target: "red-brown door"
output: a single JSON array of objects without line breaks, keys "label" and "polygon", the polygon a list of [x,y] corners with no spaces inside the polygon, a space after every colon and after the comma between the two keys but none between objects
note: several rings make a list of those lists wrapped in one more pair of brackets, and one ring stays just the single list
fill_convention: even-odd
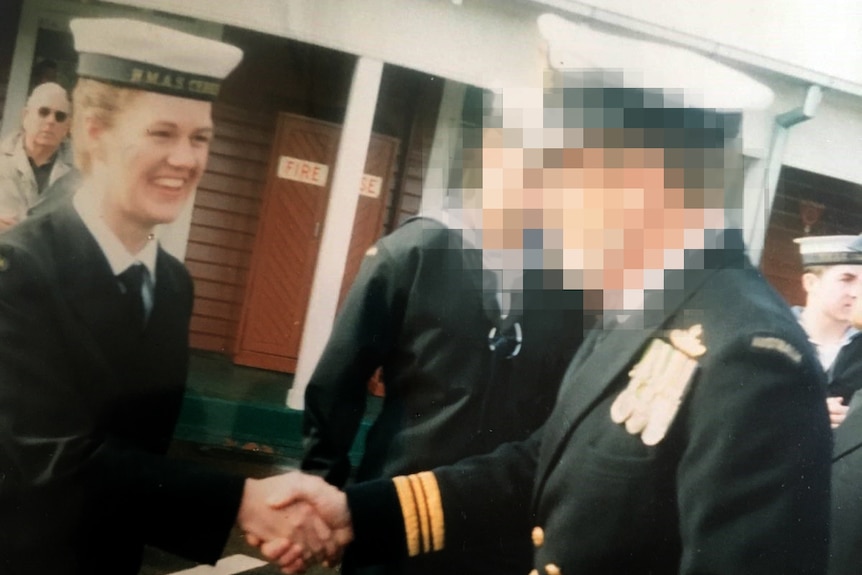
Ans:
[{"label": "red-brown door", "polygon": [[[235,363],[291,373],[295,370],[307,306],[321,238],[340,132],[340,126],[289,114],[280,114],[273,150],[242,313],[234,359]],[[396,140],[373,135],[365,173],[342,291],[352,282],[364,252],[380,235],[391,171],[397,146]]]}]

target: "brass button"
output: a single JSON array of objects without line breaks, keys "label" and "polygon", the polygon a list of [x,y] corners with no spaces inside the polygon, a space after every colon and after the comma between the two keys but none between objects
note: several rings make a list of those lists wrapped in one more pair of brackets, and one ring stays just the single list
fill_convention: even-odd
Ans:
[{"label": "brass button", "polygon": [[542,528],[538,526],[533,528],[531,535],[534,546],[538,548],[542,546],[544,542],[544,532]]},{"label": "brass button", "polygon": [[545,570],[547,574],[548,575],[561,575],[561,571],[559,567],[554,564],[550,563],[545,566]]}]

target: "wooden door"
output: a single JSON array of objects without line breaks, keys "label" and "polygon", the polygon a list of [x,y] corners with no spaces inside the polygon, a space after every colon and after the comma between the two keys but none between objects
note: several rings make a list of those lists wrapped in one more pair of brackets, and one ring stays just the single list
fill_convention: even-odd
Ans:
[{"label": "wooden door", "polygon": [[[321,238],[340,132],[339,126],[290,114],[280,114],[263,200],[260,220],[240,322],[234,361],[240,364],[291,373],[295,370],[307,306]],[[373,135],[357,213],[357,225],[354,229],[342,293],[355,276],[358,266],[355,260],[379,237],[397,142],[388,138]]]},{"label": "wooden door", "polygon": [[370,143],[354,221],[352,237],[346,261],[339,302],[339,307],[357,274],[366,251],[380,237],[386,211],[388,195],[392,172],[396,158],[398,143],[395,139],[373,134]]}]

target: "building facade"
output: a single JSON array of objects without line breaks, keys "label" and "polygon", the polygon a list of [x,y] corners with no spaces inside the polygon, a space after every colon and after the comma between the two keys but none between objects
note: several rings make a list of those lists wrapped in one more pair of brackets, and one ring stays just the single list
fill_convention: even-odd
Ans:
[{"label": "building facade", "polygon": [[839,0],[817,3],[769,0],[759,4],[670,0],[657,4],[610,0],[260,0],[221,3],[210,0],[7,0],[0,9],[0,134],[13,132],[29,88],[49,63],[58,81],[71,88],[75,63],[67,21],[76,16],[132,16],[225,40],[242,48],[246,56],[236,73],[226,82],[214,112],[217,129],[208,168],[186,217],[163,232],[162,242],[185,262],[196,281],[196,298],[191,337],[193,347],[229,355],[237,363],[297,374],[287,405],[301,410],[304,386],[327,338],[339,303],[367,246],[424,206],[439,206],[447,188],[449,165],[457,149],[464,95],[468,87],[492,88],[534,79],[541,58],[535,17],[547,11],[706,52],[754,76],[773,89],[777,97],[768,112],[745,120],[746,183],[744,212],[738,215],[754,259],[791,304],[801,303],[800,269],[792,238],[807,234],[862,232],[862,162],[858,162],[862,124],[862,62],[834,57],[835,53],[862,54],[860,39],[852,34],[862,22],[862,9]]}]

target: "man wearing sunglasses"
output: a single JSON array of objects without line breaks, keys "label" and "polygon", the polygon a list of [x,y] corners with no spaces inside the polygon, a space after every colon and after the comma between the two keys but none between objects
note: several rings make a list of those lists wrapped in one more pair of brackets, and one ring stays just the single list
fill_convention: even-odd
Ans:
[{"label": "man wearing sunglasses", "polygon": [[62,186],[54,185],[73,170],[70,150],[65,143],[70,124],[70,105],[67,93],[58,83],[43,83],[34,89],[23,111],[21,131],[0,143],[0,231],[7,229],[28,216],[35,206],[45,203],[48,198],[61,192]]}]

